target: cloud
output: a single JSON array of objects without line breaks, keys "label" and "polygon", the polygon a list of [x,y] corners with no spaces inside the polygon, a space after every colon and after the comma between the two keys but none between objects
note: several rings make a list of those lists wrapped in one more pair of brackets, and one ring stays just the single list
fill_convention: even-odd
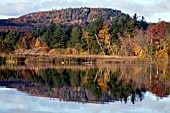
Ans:
[{"label": "cloud", "polygon": [[141,6],[136,8],[137,10],[136,11],[141,14],[148,16],[152,16],[153,14],[162,13],[169,13],[170,8],[169,5],[170,7],[170,2],[167,0],[161,0],[163,1],[158,1],[154,3],[152,2],[153,3],[143,4],[142,5],[138,4],[138,6]]},{"label": "cloud", "polygon": [[70,7],[74,7],[83,6],[84,2],[79,0],[45,0],[47,1],[43,1],[39,6],[38,4],[39,9],[43,9],[41,10],[46,9],[54,9],[52,8],[57,9],[66,8]]},{"label": "cloud", "polygon": [[1,10],[0,11],[0,15],[9,16],[17,16],[27,13],[31,11],[37,10],[35,6],[37,5],[34,3],[34,0],[11,0],[9,1],[8,1],[0,3]]},{"label": "cloud", "polygon": [[168,20],[166,21],[170,21],[170,14],[169,12],[170,8],[170,4],[169,0],[145,0],[141,1],[137,0],[41,0],[37,1],[33,0],[0,0],[0,8],[1,6],[0,15],[2,15],[0,18],[2,18],[4,16],[20,16],[29,13],[39,11],[50,10],[55,9],[59,9],[71,7],[75,8],[76,7],[96,7],[109,8],[121,10],[126,13],[128,13],[131,15],[135,13],[140,14],[138,15],[144,16],[148,18],[154,18],[158,19],[159,17]]}]

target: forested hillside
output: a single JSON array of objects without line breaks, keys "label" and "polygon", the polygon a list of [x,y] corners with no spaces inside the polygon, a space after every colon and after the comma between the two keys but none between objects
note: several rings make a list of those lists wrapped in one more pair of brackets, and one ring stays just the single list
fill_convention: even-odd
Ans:
[{"label": "forested hillside", "polygon": [[35,28],[39,28],[45,25],[46,26],[48,26],[52,22],[57,24],[57,23],[69,25],[77,24],[82,26],[90,23],[97,19],[97,18],[102,17],[105,21],[110,22],[112,21],[114,17],[119,17],[125,14],[120,11],[121,10],[116,10],[104,8],[88,8],[85,7],[81,8],[71,8],[59,10],[54,10],[48,11],[38,12],[27,14],[15,19],[0,20],[0,30],[13,30],[28,31]]},{"label": "forested hillside", "polygon": [[[98,9],[87,8],[73,9],[69,8],[64,10],[57,10],[45,12],[33,13],[21,17],[17,19],[14,19],[11,21],[15,22],[14,27],[16,24],[25,27],[29,24],[30,26],[34,26],[33,30],[22,32],[14,30],[0,32],[0,53],[14,53],[14,51],[18,53],[22,50],[22,54],[25,51],[37,48],[47,48],[44,50],[49,51],[53,48],[55,54],[81,55],[107,55],[130,56],[138,56],[144,58],[153,58],[155,59],[160,58],[164,58],[168,59],[169,51],[170,37],[169,33],[170,31],[170,23],[164,21],[153,24],[149,24],[145,21],[144,17],[140,17],[135,14],[131,18],[128,14],[124,14],[117,10],[97,8]],[[5,21],[4,25],[9,22]],[[4,23],[2,21],[1,25]]]}]

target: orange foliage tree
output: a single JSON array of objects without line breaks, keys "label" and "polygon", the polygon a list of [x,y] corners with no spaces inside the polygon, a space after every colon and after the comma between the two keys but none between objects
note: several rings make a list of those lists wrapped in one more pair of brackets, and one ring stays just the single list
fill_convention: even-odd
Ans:
[{"label": "orange foliage tree", "polygon": [[100,30],[98,35],[101,41],[102,40],[104,44],[103,46],[105,47],[103,47],[106,51],[107,49],[109,53],[107,54],[111,54],[112,52],[111,41],[111,37],[109,33],[109,25],[107,23],[103,23],[102,29]]},{"label": "orange foliage tree", "polygon": [[151,50],[154,56],[154,58],[168,58],[168,44],[170,41],[167,40],[167,37],[169,33],[168,29],[169,23],[165,22],[166,21],[162,21],[160,22],[155,25],[151,26],[151,28],[149,30],[150,38],[151,48],[155,49],[153,50]]},{"label": "orange foliage tree", "polygon": [[40,39],[38,37],[36,40],[35,47],[40,47],[41,45]]}]

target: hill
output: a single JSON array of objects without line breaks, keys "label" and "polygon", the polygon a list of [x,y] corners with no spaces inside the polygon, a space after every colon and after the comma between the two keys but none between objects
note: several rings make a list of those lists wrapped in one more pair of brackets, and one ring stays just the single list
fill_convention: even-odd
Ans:
[{"label": "hill", "polygon": [[155,59],[160,58],[168,59],[168,55],[170,55],[170,23],[164,21],[153,24],[150,24],[146,22],[144,17],[140,17],[135,14],[131,17],[127,14],[125,14],[120,11],[111,9],[101,8],[67,8],[69,9],[56,10],[40,12],[32,13],[25,15],[15,19],[0,20],[0,53],[7,54],[14,53],[17,49],[19,54],[24,52],[18,50],[25,50],[30,53],[37,52],[44,55],[43,50],[37,48],[46,48],[49,50],[55,50],[52,53],[64,55],[106,55],[129,56],[138,56],[144,58],[151,58]]},{"label": "hill", "polygon": [[53,22],[56,23],[64,24],[68,25],[77,24],[82,25],[80,26],[86,25],[101,17],[104,18],[105,21],[110,22],[112,21],[114,17],[119,17],[122,15],[126,15],[119,10],[116,10],[104,8],[90,8],[84,7],[82,8],[71,8],[59,10],[55,10],[38,12],[27,14],[15,19],[0,20],[0,30],[21,30],[19,31],[29,30],[33,28],[41,27],[45,25],[46,26]]}]

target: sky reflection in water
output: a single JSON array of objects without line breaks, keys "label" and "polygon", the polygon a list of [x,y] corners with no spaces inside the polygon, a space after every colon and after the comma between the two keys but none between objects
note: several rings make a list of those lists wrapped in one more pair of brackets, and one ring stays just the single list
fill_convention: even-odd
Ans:
[{"label": "sky reflection in water", "polygon": [[146,92],[144,100],[141,102],[137,102],[134,104],[130,103],[132,102],[127,102],[127,104],[124,104],[124,102],[117,102],[105,104],[100,104],[84,103],[86,104],[75,102],[67,102],[59,101],[59,99],[51,99],[46,97],[42,97],[30,96],[15,89],[5,88],[0,88],[0,113],[87,113],[85,112],[92,113],[114,113],[112,112],[121,113],[168,113],[170,109],[170,97],[166,97],[162,99],[160,99],[151,93],[150,92]]}]

